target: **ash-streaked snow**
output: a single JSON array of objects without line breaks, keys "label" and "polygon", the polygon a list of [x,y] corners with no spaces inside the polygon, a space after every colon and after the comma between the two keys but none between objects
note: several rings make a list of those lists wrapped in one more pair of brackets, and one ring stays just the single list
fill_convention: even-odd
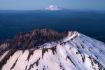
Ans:
[{"label": "ash-streaked snow", "polygon": [[[39,48],[35,48],[24,50],[15,50],[15,53],[13,50],[13,49],[7,51],[0,56],[0,70],[105,70],[105,44],[102,42],[89,37],[77,32],[69,32],[68,36],[61,40],[62,41],[56,42],[46,43],[38,47],[41,47]],[[13,52],[11,52],[12,50]]]}]

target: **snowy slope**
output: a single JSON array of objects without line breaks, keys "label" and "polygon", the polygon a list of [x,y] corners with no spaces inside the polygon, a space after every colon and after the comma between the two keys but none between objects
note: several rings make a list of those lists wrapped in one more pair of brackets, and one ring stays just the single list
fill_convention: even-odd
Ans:
[{"label": "snowy slope", "polygon": [[23,50],[17,50],[13,49],[5,51],[0,57],[0,70],[105,70],[105,45],[104,43],[91,38],[84,35],[80,33],[76,32],[69,32],[67,37],[66,37],[58,42],[56,42],[46,43],[40,46],[38,47],[40,48],[34,48]]}]

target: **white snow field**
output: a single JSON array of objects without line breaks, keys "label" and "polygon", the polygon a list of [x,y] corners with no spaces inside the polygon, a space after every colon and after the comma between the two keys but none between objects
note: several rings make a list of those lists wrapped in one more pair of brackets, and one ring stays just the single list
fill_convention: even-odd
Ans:
[{"label": "white snow field", "polygon": [[8,59],[7,56],[11,53],[12,49],[7,51],[3,54],[0,57],[0,70],[105,70],[105,44],[102,42],[89,37],[75,31],[74,32],[70,32],[69,31],[68,36],[56,43],[56,42],[49,43],[45,43],[45,45],[41,45],[39,49],[35,48],[23,50],[17,50],[13,53],[12,54]]}]

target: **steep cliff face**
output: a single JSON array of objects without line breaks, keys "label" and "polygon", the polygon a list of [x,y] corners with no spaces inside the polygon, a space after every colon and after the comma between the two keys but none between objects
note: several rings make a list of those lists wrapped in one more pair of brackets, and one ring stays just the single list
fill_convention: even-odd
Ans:
[{"label": "steep cliff face", "polygon": [[[8,44],[3,44],[0,45],[0,50],[4,48],[4,49],[8,47],[9,47],[9,49],[3,50],[2,54],[0,56],[0,70],[105,70],[105,58],[104,60],[105,54],[105,45],[104,43],[94,39],[86,36],[80,33],[74,31],[74,32],[63,33],[59,33],[54,31],[48,31],[44,29],[45,30],[35,30],[31,32],[27,33],[23,33],[16,37],[13,41],[17,41],[13,43],[8,42]],[[31,42],[35,43],[36,41],[32,41],[32,40],[38,40],[39,43],[38,45],[34,45],[30,47],[29,48],[30,44],[29,42]],[[22,45],[14,49],[13,47],[17,46],[19,42],[22,42]],[[27,48],[23,48],[24,42],[26,47]],[[11,43],[13,44],[12,47],[9,45],[9,43],[11,44]],[[39,41],[41,39],[45,40],[43,41]],[[20,48],[20,47],[22,46],[22,48],[21,49],[17,49]],[[36,38],[37,35],[37,39]],[[47,40],[46,38],[47,36]],[[21,41],[22,40],[24,41]]]},{"label": "steep cliff face", "polygon": [[27,32],[21,33],[18,35],[13,39],[9,40],[5,42],[4,41],[4,45],[3,43],[2,46],[0,48],[5,49],[5,50],[8,49],[28,49],[36,47],[34,46],[39,46],[45,43],[52,42],[53,41],[57,41],[65,37],[66,37],[67,33],[60,33],[50,29],[36,29],[31,32]]}]

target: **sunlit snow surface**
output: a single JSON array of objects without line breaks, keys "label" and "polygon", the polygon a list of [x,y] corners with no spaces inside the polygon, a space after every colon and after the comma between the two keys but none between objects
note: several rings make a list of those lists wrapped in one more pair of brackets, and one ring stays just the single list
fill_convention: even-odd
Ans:
[{"label": "sunlit snow surface", "polygon": [[[77,32],[70,32],[67,37],[66,37],[57,43],[51,42],[53,43],[47,43],[39,47],[41,48],[37,49],[33,49],[23,50],[18,50],[15,52],[13,54],[11,53],[13,52],[10,53],[11,50],[6,51],[1,57],[0,55],[0,70],[105,70],[105,45],[104,43],[91,38]],[[12,55],[10,57],[7,55],[11,54],[12,54]],[[8,56],[10,58],[7,58],[6,56]],[[5,63],[2,62],[5,61]]]},{"label": "sunlit snow surface", "polygon": [[59,7],[54,5],[50,5],[47,9],[46,7],[46,10],[54,11],[61,10],[63,9]]}]

